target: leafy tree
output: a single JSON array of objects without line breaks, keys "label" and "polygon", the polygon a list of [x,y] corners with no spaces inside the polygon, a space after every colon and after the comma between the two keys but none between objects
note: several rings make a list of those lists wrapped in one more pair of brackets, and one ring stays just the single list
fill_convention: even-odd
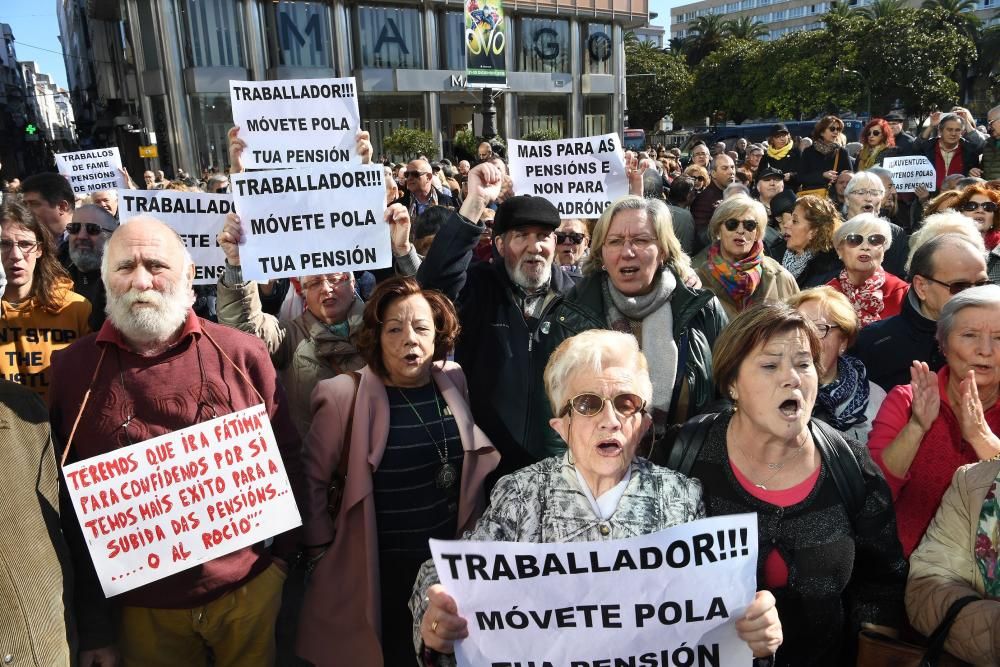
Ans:
[{"label": "leafy tree", "polygon": [[831,7],[823,17],[824,22],[827,23],[831,20],[836,19],[847,19],[858,15],[858,11],[854,8],[850,6],[846,0],[833,0]]},{"label": "leafy tree", "polygon": [[[755,40],[767,36],[770,32],[766,25],[760,22],[755,17],[743,16],[733,20],[728,21],[725,26],[725,33],[728,38],[734,39]],[[901,2],[904,0],[894,0]]]},{"label": "leafy tree", "polygon": [[874,20],[893,18],[907,7],[905,0],[874,0],[871,4],[859,10],[859,13],[867,19]]},{"label": "leafy tree", "polygon": [[383,149],[392,155],[401,157],[407,160],[423,155],[433,159],[438,153],[437,144],[431,132],[427,131],[400,126],[383,140]]},{"label": "leafy tree", "polygon": [[681,55],[686,55],[690,42],[687,37],[672,37],[668,43],[668,50],[673,53]]},{"label": "leafy tree", "polygon": [[686,54],[689,65],[695,66],[711,53],[718,49],[723,43],[726,37],[727,21],[720,15],[711,14],[698,17],[690,24],[689,35],[689,46]]},{"label": "leafy tree", "polygon": [[688,94],[676,100],[677,115],[683,119],[697,120],[709,116],[712,122],[733,121],[738,123],[756,114],[756,97],[774,92],[770,89],[758,94],[750,83],[762,66],[760,56],[764,46],[764,42],[745,40],[729,40],[703,60],[694,71],[693,83]]},{"label": "leafy tree", "polygon": [[648,43],[639,43],[625,49],[627,79],[626,100],[631,126],[652,129],[660,119],[673,113],[673,105],[685,96],[690,87],[692,79],[690,71],[682,55],[670,52],[665,52]]},{"label": "leafy tree", "polygon": [[526,133],[525,135],[521,137],[523,140],[532,141],[542,141],[562,139],[563,137],[561,132],[553,128],[547,128]]}]

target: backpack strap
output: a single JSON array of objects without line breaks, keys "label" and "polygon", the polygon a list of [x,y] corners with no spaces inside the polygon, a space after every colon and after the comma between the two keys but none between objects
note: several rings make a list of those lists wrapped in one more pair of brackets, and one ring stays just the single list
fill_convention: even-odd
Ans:
[{"label": "backpack strap", "polygon": [[862,511],[867,491],[860,465],[856,457],[839,432],[821,420],[811,419],[810,425],[815,444],[829,467],[830,473],[849,514],[852,524]]},{"label": "backpack strap", "polygon": [[667,455],[663,464],[667,467],[689,477],[700,451],[707,439],[708,432],[717,419],[719,413],[709,413],[694,417],[682,425],[675,440]]}]

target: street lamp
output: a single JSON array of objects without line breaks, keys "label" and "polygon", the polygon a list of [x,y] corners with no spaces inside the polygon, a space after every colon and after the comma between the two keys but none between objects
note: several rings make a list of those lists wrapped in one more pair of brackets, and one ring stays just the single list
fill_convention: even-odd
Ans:
[{"label": "street lamp", "polygon": [[871,87],[867,78],[859,72],[855,70],[845,68],[841,68],[843,72],[856,75],[862,82],[865,88],[866,94],[866,103],[868,120],[871,120]]}]

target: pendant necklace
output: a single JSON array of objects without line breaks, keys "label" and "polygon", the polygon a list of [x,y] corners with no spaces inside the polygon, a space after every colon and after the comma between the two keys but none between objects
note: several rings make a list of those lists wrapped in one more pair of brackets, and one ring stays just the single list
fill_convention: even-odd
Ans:
[{"label": "pendant necklace", "polygon": [[441,463],[440,467],[435,476],[435,484],[438,489],[445,490],[451,489],[458,480],[459,474],[457,467],[448,460],[448,448],[447,433],[445,429],[443,414],[440,403],[438,391],[432,380],[432,386],[438,417],[438,422],[440,426],[443,439],[443,443],[439,444],[437,440],[433,435],[428,425],[400,387],[396,387],[396,389],[413,412],[423,427],[434,446]]},{"label": "pendant necklace", "polygon": [[737,445],[741,453],[751,462],[755,464],[763,463],[770,470],[774,471],[765,479],[758,483],[754,483],[754,486],[763,490],[768,490],[767,483],[780,474],[787,464],[792,462],[797,458],[804,448],[807,441],[804,441],[785,461],[772,463],[768,462],[759,462],[751,455],[739,444]]}]

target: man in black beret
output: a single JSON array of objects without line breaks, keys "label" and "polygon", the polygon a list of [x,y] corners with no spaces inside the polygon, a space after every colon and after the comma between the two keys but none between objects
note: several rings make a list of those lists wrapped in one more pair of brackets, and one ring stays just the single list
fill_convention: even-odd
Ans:
[{"label": "man in black beret", "polygon": [[452,214],[442,225],[416,276],[423,287],[441,290],[455,302],[462,330],[455,349],[455,359],[465,370],[474,420],[500,451],[502,459],[497,475],[507,474],[555,453],[546,449],[549,425],[532,415],[543,414],[546,397],[538,389],[537,379],[547,360],[536,341],[547,332],[541,324],[545,314],[573,287],[574,279],[568,272],[552,269],[556,250],[555,230],[560,226],[560,215],[553,204],[541,197],[523,195],[508,198],[497,210],[493,224],[494,252],[493,262],[472,262],[473,252],[484,230],[480,221],[487,206],[498,197],[504,176],[501,169],[488,161],[474,167],[468,174],[468,194],[458,212]]}]

